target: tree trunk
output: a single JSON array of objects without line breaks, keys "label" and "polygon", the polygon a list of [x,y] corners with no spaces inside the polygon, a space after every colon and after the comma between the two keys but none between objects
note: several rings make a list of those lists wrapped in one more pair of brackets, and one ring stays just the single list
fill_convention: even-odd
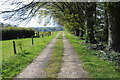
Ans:
[{"label": "tree trunk", "polygon": [[80,30],[76,28],[76,30],[75,35],[78,36],[79,36],[80,32]]},{"label": "tree trunk", "polygon": [[105,17],[104,22],[105,26],[104,27],[104,33],[103,31],[104,36],[103,41],[108,42],[108,25],[109,27],[108,23],[108,19],[107,8],[107,3],[105,3],[104,6],[105,14],[104,19]]},{"label": "tree trunk", "polygon": [[114,51],[119,52],[120,52],[120,3],[118,2],[116,3],[108,3],[108,8],[109,12],[108,10],[109,22],[109,41],[108,44],[109,42],[109,47],[111,47]]},{"label": "tree trunk", "polygon": [[87,37],[85,38],[87,38],[89,42],[94,44],[98,42],[95,40],[94,34],[94,30],[95,18],[95,14],[94,13],[96,9],[96,3],[89,3],[88,8],[86,10],[86,27],[87,31],[86,29],[87,33]]},{"label": "tree trunk", "polygon": [[83,41],[84,37],[83,39],[84,35],[84,26],[82,24],[80,27],[80,37]]}]

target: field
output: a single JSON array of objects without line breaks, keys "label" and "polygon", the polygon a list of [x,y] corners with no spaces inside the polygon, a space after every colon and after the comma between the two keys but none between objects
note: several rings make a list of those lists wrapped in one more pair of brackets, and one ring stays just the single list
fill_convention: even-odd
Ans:
[{"label": "field", "polygon": [[[5,60],[14,55],[13,46],[13,41],[17,42],[16,43],[16,47],[17,53],[22,53],[22,51],[25,51],[29,48],[32,47],[39,45],[41,45],[41,47],[44,46],[44,45],[46,42],[47,41],[50,39],[48,36],[43,37],[45,38],[34,38],[34,45],[32,45],[32,38],[16,39],[8,40],[0,41],[1,43],[2,41],[2,46],[1,45],[0,48],[2,47],[2,55],[2,59]],[[42,34],[44,33],[39,33]],[[22,46],[22,50],[21,49]]]},{"label": "field", "polygon": [[2,51],[3,49],[2,54],[3,52],[3,56],[2,60],[3,58],[2,65],[2,77],[5,78],[13,77],[15,76],[29,64],[39,53],[41,51],[45,48],[45,47],[53,38],[57,33],[58,32],[54,33],[50,36],[48,38],[47,36],[43,38],[34,38],[34,44],[32,47],[31,42],[31,38],[21,39],[15,40],[13,41],[16,41],[16,43],[20,43],[24,44],[24,48],[22,49],[25,49],[21,51],[19,48],[19,46],[17,46],[17,53],[18,54],[14,55],[12,47],[12,42],[13,40],[8,40],[2,42],[3,44]]}]

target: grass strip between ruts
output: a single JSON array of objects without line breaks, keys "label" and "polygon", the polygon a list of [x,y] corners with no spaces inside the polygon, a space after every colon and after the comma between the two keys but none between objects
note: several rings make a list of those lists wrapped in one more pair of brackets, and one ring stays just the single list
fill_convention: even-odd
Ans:
[{"label": "grass strip between ruts", "polygon": [[61,32],[56,41],[56,43],[53,49],[52,53],[50,57],[50,59],[46,65],[44,69],[45,73],[45,78],[57,78],[57,75],[60,71],[62,60],[61,61],[63,54],[63,39],[62,34]]}]

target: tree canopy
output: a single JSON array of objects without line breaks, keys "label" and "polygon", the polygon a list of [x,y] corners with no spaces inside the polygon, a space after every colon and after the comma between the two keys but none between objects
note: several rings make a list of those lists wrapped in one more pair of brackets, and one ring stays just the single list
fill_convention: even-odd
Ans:
[{"label": "tree canopy", "polygon": [[[10,11],[2,11],[1,14],[5,14],[10,13],[9,15],[5,17],[5,19],[9,19],[28,20],[32,18],[34,16],[38,15],[41,20],[42,16],[48,16],[48,15],[56,21],[57,23],[65,28],[73,34],[80,37],[80,39],[86,40],[85,41],[85,43],[97,44],[101,44],[105,42],[107,46],[110,49],[120,52],[120,42],[119,44],[120,38],[120,15],[119,17],[120,11],[120,2],[100,2],[102,3],[96,2],[44,2],[34,1],[34,0],[28,4],[24,4],[23,6],[16,9],[14,9]],[[14,3],[17,4],[19,3]]]}]

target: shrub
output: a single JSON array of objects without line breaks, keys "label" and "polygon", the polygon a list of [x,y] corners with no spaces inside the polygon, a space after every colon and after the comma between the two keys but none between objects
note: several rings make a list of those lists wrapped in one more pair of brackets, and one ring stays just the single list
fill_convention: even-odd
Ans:
[{"label": "shrub", "polygon": [[2,40],[14,39],[21,38],[26,38],[30,37],[34,35],[34,30],[33,30],[30,28],[25,28],[11,27],[6,27],[8,28],[4,28],[0,29],[2,30]]}]

